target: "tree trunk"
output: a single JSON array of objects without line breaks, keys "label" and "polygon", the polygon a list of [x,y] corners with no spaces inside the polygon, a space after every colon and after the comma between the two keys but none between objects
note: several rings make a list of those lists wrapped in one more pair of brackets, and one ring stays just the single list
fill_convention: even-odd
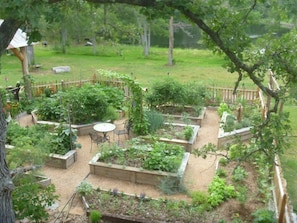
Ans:
[{"label": "tree trunk", "polygon": [[173,56],[174,40],[174,33],[173,22],[173,18],[171,15],[169,22],[169,43],[168,60],[168,65],[171,66],[173,65]]},{"label": "tree trunk", "polygon": [[[3,108],[2,101],[0,101],[0,222],[11,223],[15,223],[15,215],[13,210],[12,201],[12,192],[14,187],[6,161],[6,153],[5,149],[6,133],[7,125]],[[5,51],[21,24],[20,22],[13,19],[4,20],[0,27],[0,55],[2,55]]]},{"label": "tree trunk", "polygon": [[6,154],[5,147],[6,135],[7,125],[4,112],[3,111],[3,106],[1,100],[0,102],[0,155],[0,222],[7,223],[14,223],[15,221],[15,215],[13,210],[12,199],[12,192],[14,188],[14,187],[8,167],[6,161]]}]

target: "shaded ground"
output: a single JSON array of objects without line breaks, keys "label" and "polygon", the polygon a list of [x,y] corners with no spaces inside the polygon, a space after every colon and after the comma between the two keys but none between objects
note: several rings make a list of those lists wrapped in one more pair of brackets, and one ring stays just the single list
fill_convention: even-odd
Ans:
[{"label": "shaded ground", "polygon": [[[42,168],[42,173],[51,179],[56,188],[57,193],[60,197],[60,198],[55,207],[53,207],[55,213],[48,222],[61,222],[61,220],[55,220],[59,215],[58,211],[63,211],[66,216],[64,220],[69,218],[67,222],[86,222],[84,216],[80,221],[77,216],[83,216],[85,212],[79,198],[75,195],[76,187],[84,180],[86,180],[92,184],[95,188],[99,187],[106,190],[117,188],[121,192],[132,194],[139,194],[145,192],[146,196],[154,198],[166,197],[159,190],[152,186],[142,185],[97,176],[93,175],[89,175],[89,168],[88,163],[96,153],[96,150],[93,144],[93,152],[90,151],[91,143],[89,136],[82,136],[78,138],[80,144],[81,142],[82,148],[78,150],[78,160],[69,169],[60,169],[46,166]],[[197,158],[192,155],[191,154],[185,175],[185,186],[190,191],[194,191],[198,190],[202,191],[206,191],[209,184],[212,180],[215,173],[215,168],[217,159],[214,157],[208,157],[207,159]],[[219,126],[219,118],[216,110],[211,109],[207,109],[206,113],[206,117],[203,121],[202,127],[199,130],[198,139],[194,147],[198,148],[209,143],[217,144],[217,138]],[[31,116],[25,116],[20,119],[20,124],[23,126],[31,125]],[[170,199],[189,199],[185,194],[170,196]],[[117,141],[117,136],[110,134],[111,141]]]}]

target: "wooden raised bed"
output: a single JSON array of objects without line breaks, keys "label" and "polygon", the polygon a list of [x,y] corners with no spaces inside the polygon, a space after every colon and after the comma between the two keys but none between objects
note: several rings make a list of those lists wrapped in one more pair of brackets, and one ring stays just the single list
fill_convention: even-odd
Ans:
[{"label": "wooden raised bed", "polygon": [[[204,106],[201,111],[199,116],[194,116],[190,114],[189,115],[190,124],[202,126],[202,122],[205,117],[206,113],[206,109]],[[182,114],[164,114],[166,113],[162,114],[166,121],[170,121],[168,120],[173,119],[175,123],[184,123]],[[190,110],[190,107],[189,108]]]},{"label": "wooden raised bed", "polygon": [[217,147],[219,148],[228,144],[236,143],[234,142],[239,139],[242,141],[246,141],[249,140],[252,136],[251,131],[250,131],[252,127],[247,127],[231,131],[232,132],[224,132],[223,126],[225,121],[228,114],[229,113],[224,112],[221,119],[221,124],[219,130],[218,136],[218,140]]},{"label": "wooden raised bed", "polygon": [[150,185],[156,186],[159,185],[161,180],[168,177],[175,179],[178,184],[183,180],[184,174],[186,169],[190,154],[186,152],[183,157],[182,162],[177,172],[178,173],[171,173],[159,171],[151,171],[145,170],[138,168],[113,164],[108,164],[103,162],[97,161],[100,160],[100,153],[96,154],[89,163],[90,173],[95,175],[107,177],[120,180],[129,181],[134,183]]},{"label": "wooden raised bed", "polygon": [[67,169],[68,168],[75,162],[76,162],[77,158],[77,151],[75,150],[70,150],[70,151],[65,154],[66,155],[51,154],[50,153],[49,158],[46,162],[46,165],[63,169]]},{"label": "wooden raised bed", "polygon": [[[95,123],[85,124],[78,125],[74,124],[71,124],[71,128],[77,130],[76,134],[78,135],[76,136],[83,136],[88,134],[93,131],[94,124],[95,125],[101,122],[93,122]],[[32,118],[33,123],[36,124],[42,124],[53,125],[57,126],[61,123],[57,122],[55,122],[39,120],[38,119],[36,112],[38,112],[35,110],[31,112]],[[124,111],[119,111],[119,116],[121,119],[124,115]]]},{"label": "wooden raised bed", "polygon": [[[183,146],[185,149],[185,151],[191,153],[194,147],[194,145],[196,142],[198,136],[198,132],[200,127],[199,125],[189,125],[193,127],[193,136],[187,141],[188,140],[176,139],[172,138],[172,139],[161,137],[157,141],[164,142],[171,144],[177,144]],[[180,126],[184,127],[187,126],[186,124],[176,123],[171,123],[170,125],[175,126]],[[143,139],[145,139],[149,140],[149,137],[145,136],[142,136]],[[169,124],[170,123],[165,123],[165,125],[169,125]]]}]

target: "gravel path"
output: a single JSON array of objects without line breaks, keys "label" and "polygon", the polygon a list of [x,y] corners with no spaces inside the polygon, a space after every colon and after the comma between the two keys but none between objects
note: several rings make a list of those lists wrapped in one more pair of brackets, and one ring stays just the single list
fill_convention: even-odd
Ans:
[{"label": "gravel path", "polygon": [[[78,159],[69,169],[61,169],[45,166],[41,170],[43,174],[50,178],[56,187],[56,191],[60,198],[57,202],[56,210],[68,212],[75,215],[82,215],[85,213],[81,203],[77,196],[72,199],[78,185],[85,179],[92,184],[95,188],[99,187],[107,190],[116,188],[120,191],[131,194],[139,194],[144,192],[148,196],[154,198],[167,197],[154,187],[150,186],[133,184],[134,183],[120,181],[93,175],[89,175],[89,168],[88,163],[95,154],[96,150],[93,145],[93,152],[90,151],[91,146],[89,136],[82,136],[78,138],[80,144],[81,142],[82,148],[78,150]],[[186,188],[191,191],[198,190],[203,191],[207,191],[207,187],[211,181],[215,173],[216,159],[215,157],[209,157],[206,159],[198,158],[191,154],[190,157],[184,179]],[[212,143],[217,144],[217,139],[219,124],[219,118],[216,110],[210,108],[206,110],[206,115],[198,134],[198,140],[196,141],[195,148],[198,148],[211,142]],[[31,125],[31,116],[25,116],[20,119],[20,124],[23,126]],[[172,199],[188,199],[186,195],[175,195],[169,197]],[[118,139],[111,134],[110,137],[112,141]]]}]

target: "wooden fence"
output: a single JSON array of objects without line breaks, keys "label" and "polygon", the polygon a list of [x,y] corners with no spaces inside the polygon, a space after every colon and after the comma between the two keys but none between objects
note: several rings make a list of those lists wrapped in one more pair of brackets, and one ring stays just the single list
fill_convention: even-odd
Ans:
[{"label": "wooden fence", "polygon": [[[290,204],[288,195],[287,190],[287,185],[282,173],[281,163],[279,158],[277,155],[275,158],[275,163],[273,169],[273,186],[274,186],[273,190],[274,208],[276,212],[278,223],[294,223],[293,216],[293,209]],[[265,98],[262,92],[263,91],[259,91],[259,96],[260,102],[262,109],[262,117],[264,120],[267,116],[267,112],[271,105],[271,98],[268,96]],[[272,90],[279,90],[279,86],[273,75],[274,74],[269,70],[269,88]],[[281,101],[279,109],[279,112],[282,112],[283,104]]]},{"label": "wooden fence", "polygon": [[233,94],[234,89],[232,88],[212,87],[208,87],[208,92],[210,95],[213,102],[213,103],[224,102],[228,103],[229,104],[236,104],[240,101],[244,101],[248,103],[253,103],[258,99],[259,95],[257,90],[243,89],[238,89],[236,90],[236,94]]},{"label": "wooden fence", "polygon": [[[124,86],[123,82],[117,80],[113,80],[101,79],[94,75],[92,78],[83,80],[69,81],[57,81],[53,83],[44,83],[32,84],[32,95],[35,97],[42,96],[40,95],[44,94],[46,89],[50,89],[52,94],[58,92],[56,91],[61,91],[71,87],[75,87],[75,86],[79,87],[85,84],[103,83],[109,85],[121,87],[125,91],[126,95],[129,95],[128,89]],[[236,104],[240,99],[248,103],[254,103],[259,97],[259,93],[257,90],[243,89],[238,89],[234,95],[233,92],[233,88],[212,87],[208,87],[207,89],[211,99],[210,104],[218,105],[221,101],[231,104]]]}]

